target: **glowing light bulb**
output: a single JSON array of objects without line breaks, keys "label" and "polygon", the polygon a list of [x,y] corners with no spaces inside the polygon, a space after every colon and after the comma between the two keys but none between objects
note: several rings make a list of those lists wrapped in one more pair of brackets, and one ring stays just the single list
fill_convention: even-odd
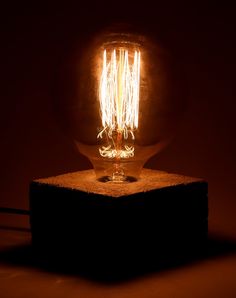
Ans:
[{"label": "glowing light bulb", "polygon": [[70,67],[64,71],[63,90],[58,97],[61,109],[63,112],[67,129],[73,138],[79,151],[89,159],[93,165],[98,180],[105,181],[111,181],[115,182],[132,181],[139,179],[142,168],[148,159],[164,148],[169,141],[180,117],[183,105],[183,101],[177,89],[176,78],[168,63],[168,54],[157,44],[142,35],[119,32],[101,34],[85,49],[83,54],[76,55],[72,58],[73,63],[67,63]]},{"label": "glowing light bulb", "polygon": [[104,49],[103,54],[103,64],[99,87],[99,93],[100,109],[102,124],[102,128],[97,137],[101,139],[105,144],[99,148],[99,152],[102,157],[114,160],[114,171],[111,177],[113,181],[121,181],[126,179],[121,160],[133,158],[135,154],[135,147],[133,143],[135,142],[135,131],[138,127],[139,109],[140,70],[140,51],[135,49],[127,49],[122,43],[111,50]]}]

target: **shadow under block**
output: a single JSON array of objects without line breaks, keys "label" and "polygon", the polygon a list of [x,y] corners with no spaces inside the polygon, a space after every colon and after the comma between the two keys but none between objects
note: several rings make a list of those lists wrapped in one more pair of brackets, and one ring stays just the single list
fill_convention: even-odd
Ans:
[{"label": "shadow under block", "polygon": [[84,265],[89,267],[106,268],[126,267],[145,263],[160,264],[201,252],[206,244],[208,225],[208,210],[207,183],[200,179],[146,169],[144,169],[140,178],[137,182],[125,183],[100,182],[95,179],[93,170],[81,171],[33,181],[30,185],[30,216],[33,247],[37,255],[47,258],[56,262],[59,267],[61,263],[73,266],[80,266]]}]

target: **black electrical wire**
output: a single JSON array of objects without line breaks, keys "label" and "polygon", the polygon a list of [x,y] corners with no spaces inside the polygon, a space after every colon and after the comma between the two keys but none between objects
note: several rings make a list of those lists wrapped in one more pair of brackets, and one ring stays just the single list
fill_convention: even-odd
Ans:
[{"label": "black electrical wire", "polygon": [[30,214],[29,210],[21,209],[12,208],[0,207],[0,213],[6,213],[13,214],[24,215],[28,215]]},{"label": "black electrical wire", "polygon": [[[19,215],[25,215],[29,216],[30,213],[29,210],[20,209],[14,208],[0,207],[0,213],[12,214]],[[25,227],[15,227],[3,225],[0,225],[0,229],[4,230],[8,230],[24,232],[30,232],[30,229]]]}]

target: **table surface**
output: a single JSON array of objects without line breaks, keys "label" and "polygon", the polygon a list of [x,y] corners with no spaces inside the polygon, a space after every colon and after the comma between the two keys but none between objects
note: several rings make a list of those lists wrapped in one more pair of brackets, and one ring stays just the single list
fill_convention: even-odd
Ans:
[{"label": "table surface", "polygon": [[87,297],[119,298],[126,297],[150,297],[167,298],[214,297],[231,298],[236,297],[236,243],[221,240],[213,241],[207,257],[193,260],[188,263],[180,265],[175,268],[164,268],[151,272],[128,278],[130,279],[108,281],[96,279],[79,275],[60,272],[53,272],[35,264],[32,260],[30,252],[30,242],[31,238],[29,230],[22,228],[7,227],[2,225],[0,229],[0,298],[15,298],[19,297],[30,298],[42,297],[46,298],[58,297]]}]

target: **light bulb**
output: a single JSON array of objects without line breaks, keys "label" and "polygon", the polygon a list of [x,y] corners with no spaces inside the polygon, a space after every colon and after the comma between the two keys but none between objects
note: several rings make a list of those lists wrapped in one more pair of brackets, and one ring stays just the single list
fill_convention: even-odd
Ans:
[{"label": "light bulb", "polygon": [[159,46],[144,36],[120,31],[114,32],[100,34],[84,51],[79,58],[75,57],[69,68],[73,73],[71,81],[65,85],[67,90],[64,94],[63,105],[67,126],[79,151],[91,161],[97,177],[100,181],[117,182],[134,181],[139,179],[144,163],[168,144],[181,108],[181,100],[177,103],[176,98],[178,99],[172,73],[168,64],[168,54]]}]

